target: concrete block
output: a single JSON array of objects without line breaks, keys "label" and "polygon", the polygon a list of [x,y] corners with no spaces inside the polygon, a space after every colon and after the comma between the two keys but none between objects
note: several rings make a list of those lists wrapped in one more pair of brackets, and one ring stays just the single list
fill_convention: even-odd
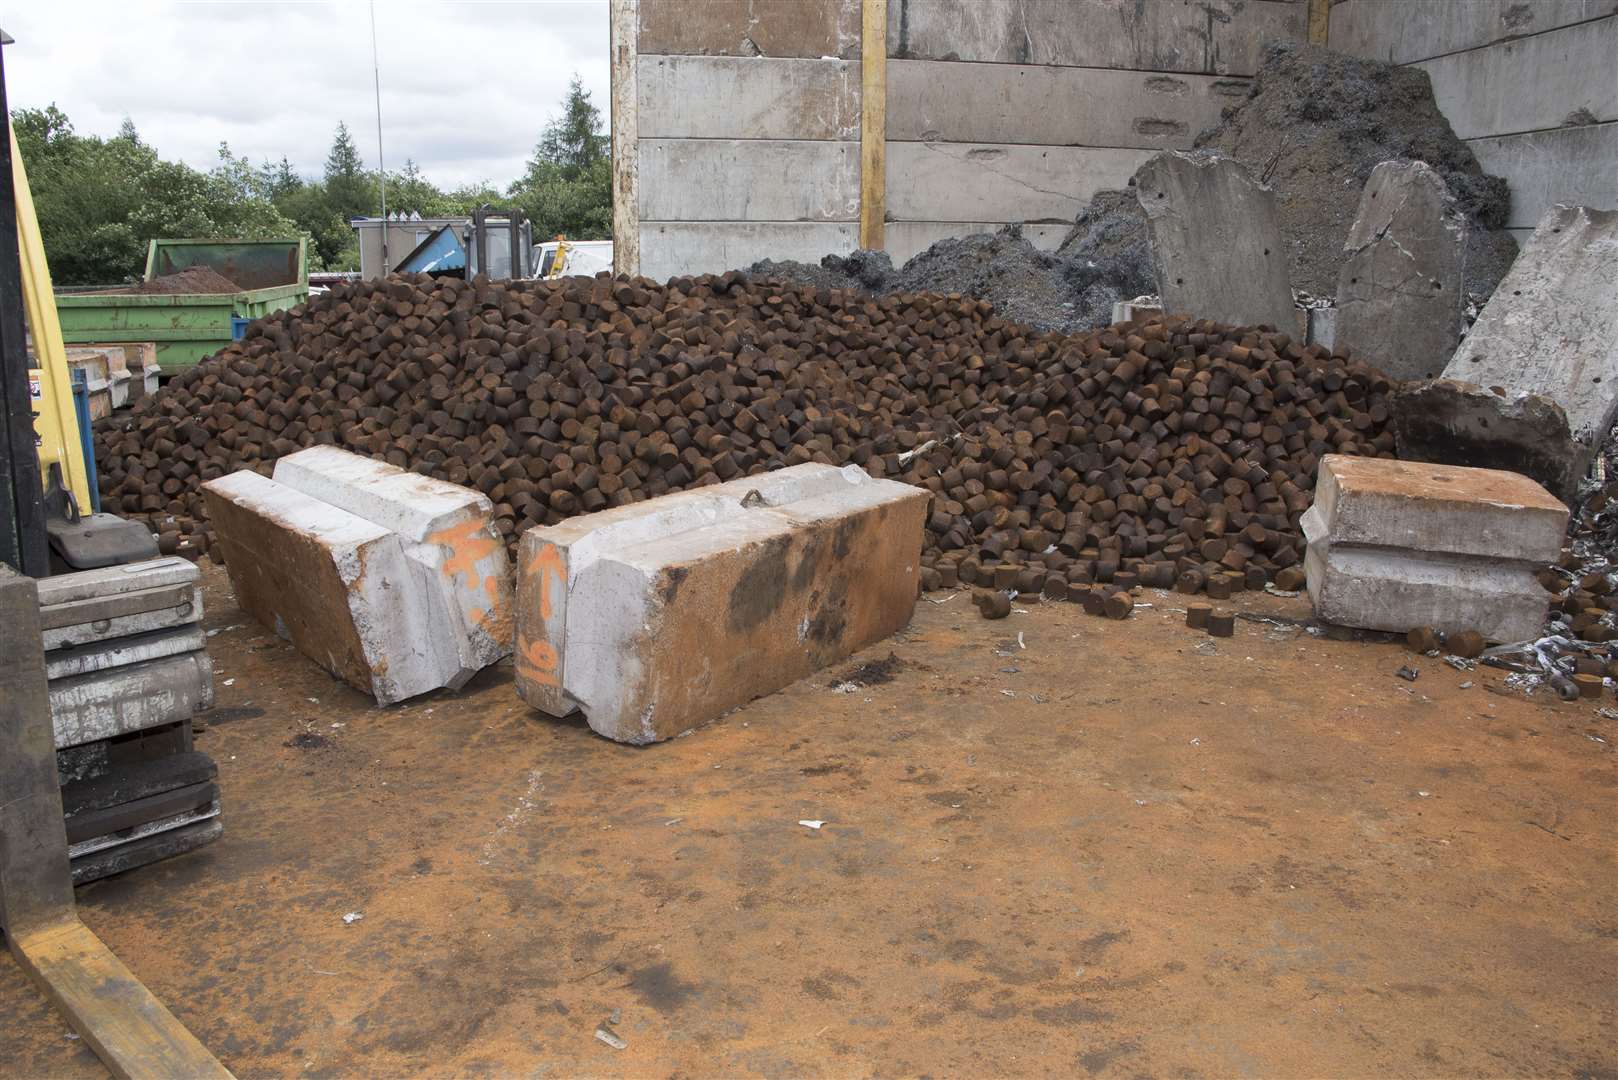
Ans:
[{"label": "concrete block", "polygon": [[639,0],[637,46],[640,54],[727,55],[751,58],[766,57],[833,57],[859,59],[862,6],[859,0],[721,0]]},{"label": "concrete block", "polygon": [[1134,0],[993,0],[905,0],[887,5],[889,51],[892,56],[919,59],[1245,75],[1256,73],[1263,42],[1305,39],[1307,4],[1209,0],[1195,5]]},{"label": "concrete block", "polygon": [[1160,304],[1137,304],[1131,301],[1120,301],[1114,303],[1111,316],[1113,324],[1142,321],[1163,316],[1163,310]]},{"label": "concrete block", "polygon": [[1535,480],[1561,499],[1572,501],[1586,468],[1589,452],[1569,435],[1566,413],[1550,398],[1537,394],[1500,395],[1478,384],[1446,379],[1412,384],[1396,393],[1392,405],[1392,421],[1400,458],[1517,472]]},{"label": "concrete block", "polygon": [[440,602],[460,665],[443,684],[457,689],[479,671],[511,653],[515,626],[511,607],[512,573],[505,543],[495,524],[493,505],[481,492],[421,475],[331,446],[310,448],[278,459],[273,476],[274,481],[333,506],[338,506],[399,536],[406,556],[418,569],[416,588],[440,594]]},{"label": "concrete block", "polygon": [[[888,63],[887,136],[894,140],[1154,149],[1190,149],[1198,132],[1219,125],[1221,110],[1246,99],[1248,80],[1154,72],[1012,64],[955,63],[935,60],[893,60]],[[1051,108],[1052,102],[1084,102],[1083,108]]]},{"label": "concrete block", "polygon": [[420,588],[421,567],[406,555],[403,538],[382,526],[249,471],[241,471],[203,485],[209,516],[240,606],[331,673],[386,705],[447,685],[447,678],[461,668],[439,591]]},{"label": "concrete block", "polygon": [[1321,463],[1314,504],[1304,515],[1307,588],[1317,616],[1331,623],[1403,633],[1416,626],[1430,626],[1446,634],[1475,629],[1490,641],[1519,641],[1540,633],[1550,598],[1534,577],[1535,572],[1558,556],[1568,520],[1568,509],[1537,483],[1514,473],[1411,462],[1328,455]]},{"label": "concrete block", "polygon": [[[885,249],[895,266],[900,266],[935,243],[947,239],[995,232],[1008,222],[994,221],[889,220],[885,225]],[[1023,224],[1023,235],[1037,250],[1054,252],[1071,229],[1071,224]],[[896,144],[890,144],[890,151]]]},{"label": "concrete block", "polygon": [[1288,276],[1287,250],[1282,241],[1273,191],[1255,180],[1238,161],[1214,155],[1167,152],[1156,155],[1135,173],[1136,193],[1146,217],[1164,310],[1240,325],[1269,324],[1290,333],[1299,325]]},{"label": "concrete block", "polygon": [[1548,211],[1443,372],[1443,378],[1501,390],[1496,400],[1479,399],[1481,407],[1508,409],[1513,398],[1536,393],[1555,401],[1566,415],[1569,436],[1583,448],[1583,459],[1568,463],[1573,475],[1582,474],[1590,455],[1605,439],[1618,415],[1618,211],[1560,206]]},{"label": "concrete block", "polygon": [[[640,55],[637,65],[637,79],[639,138],[659,138],[857,140],[859,136],[861,79],[858,62],[820,59]],[[725,101],[726,108],[713,108],[715,101]]]},{"label": "concrete block", "polygon": [[1329,350],[1335,347],[1337,335],[1338,311],[1335,307],[1311,307],[1303,310],[1306,321],[1306,339],[1308,343],[1320,345]]},{"label": "concrete block", "polygon": [[1416,63],[1429,75],[1437,105],[1459,138],[1466,139],[1561,127],[1574,112],[1587,117],[1586,123],[1618,120],[1618,78],[1612,77],[1612,65],[1618,54],[1618,18],[1604,18]]},{"label": "concrete block", "polygon": [[558,717],[580,708],[595,731],[618,741],[640,744],[671,738],[753,698],[779,688],[905,626],[915,604],[927,491],[870,476],[859,469],[810,464],[667,496],[527,531],[522,540],[518,586],[517,690],[528,704]]},{"label": "concrete block", "polygon": [[1067,227],[1098,190],[1125,187],[1136,169],[1151,158],[1152,151],[1142,149],[896,141],[887,143],[888,211],[895,219],[944,221],[1051,222]]},{"label": "concrete block", "polygon": [[200,650],[50,681],[48,693],[57,749],[80,745],[183,720],[212,707],[214,700],[211,659]]},{"label": "concrete block", "polygon": [[1401,64],[1462,51],[1618,13],[1618,0],[1421,0],[1417,3],[1390,3],[1386,0],[1337,0],[1331,5],[1328,44],[1335,51]]},{"label": "concrete block", "polygon": [[1470,227],[1441,174],[1422,161],[1385,161],[1375,167],[1363,191],[1356,216],[1344,244],[1344,260],[1338,280],[1335,343],[1398,379],[1433,378],[1440,372],[1465,332],[1465,257]]},{"label": "concrete block", "polygon": [[817,264],[827,254],[849,255],[857,246],[857,222],[849,222],[641,221],[641,273],[658,281],[679,275],[715,273],[746,266],[763,259],[788,259]]},{"label": "concrete block", "polygon": [[1520,244],[1526,244],[1536,223],[1556,203],[1597,207],[1618,207],[1618,170],[1612,167],[1618,159],[1618,122],[1577,126],[1470,140],[1468,144],[1486,173],[1506,178],[1511,188],[1511,206],[1508,221],[1513,230],[1527,229],[1516,235]]},{"label": "concrete block", "polygon": [[640,211],[644,220],[709,221],[857,221],[859,212],[859,151],[858,142],[751,139],[643,139],[639,141]]}]

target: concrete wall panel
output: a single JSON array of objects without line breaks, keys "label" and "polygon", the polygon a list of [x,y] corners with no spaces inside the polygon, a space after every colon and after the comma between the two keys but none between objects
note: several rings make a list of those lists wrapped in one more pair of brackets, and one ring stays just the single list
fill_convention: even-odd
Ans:
[{"label": "concrete wall panel", "polygon": [[859,210],[859,146],[851,142],[701,139],[640,139],[641,215],[646,221],[857,221]]},{"label": "concrete wall panel", "polygon": [[641,138],[701,138],[858,140],[860,116],[860,63],[834,60],[641,55],[638,60],[638,103]]},{"label": "concrete wall panel", "polygon": [[1290,0],[1211,0],[1195,4],[1169,0],[888,0],[888,52],[894,57],[1214,74],[1251,75],[1256,71],[1263,42],[1274,40],[1302,40],[1306,35],[1307,3]]},{"label": "concrete wall panel", "polygon": [[825,254],[848,254],[857,247],[858,223],[644,221],[642,225],[642,274],[656,279],[742,268],[764,258],[817,263]]},{"label": "concrete wall panel", "polygon": [[[1618,208],[1618,122],[1472,140],[1469,144],[1486,172],[1507,178],[1513,195],[1509,225],[1514,229],[1531,230],[1551,204],[1559,203],[1578,204],[1600,209]],[[1517,238],[1526,242],[1526,231]]]},{"label": "concrete wall panel", "polygon": [[[950,238],[994,232],[1004,226],[1004,222],[928,221],[889,221],[886,225],[886,248],[895,266],[901,265],[936,242]],[[1070,224],[1024,225],[1023,236],[1036,248],[1043,251],[1054,251],[1071,228]]]},{"label": "concrete wall panel", "polygon": [[1330,10],[1329,44],[1335,51],[1402,64],[1487,45],[1500,40],[1534,34],[1618,12],[1618,0],[1419,0],[1400,2],[1387,0],[1338,0]]},{"label": "concrete wall panel", "polygon": [[1611,17],[1416,64],[1430,75],[1437,103],[1460,138],[1467,139],[1560,127],[1578,112],[1586,122],[1618,120],[1618,17]]},{"label": "concrete wall panel", "polygon": [[1245,98],[1249,80],[1196,75],[1172,75],[1102,69],[894,60],[889,62],[888,133],[890,140],[929,140],[1188,150],[1197,133],[1219,122],[1221,109]]},{"label": "concrete wall panel", "polygon": [[1154,154],[1152,150],[1020,145],[889,141],[888,146],[888,214],[896,220],[1071,222],[1098,189],[1124,187],[1137,168]]},{"label": "concrete wall panel", "polygon": [[716,55],[858,59],[860,46],[861,0],[640,0],[638,50],[642,54]]}]

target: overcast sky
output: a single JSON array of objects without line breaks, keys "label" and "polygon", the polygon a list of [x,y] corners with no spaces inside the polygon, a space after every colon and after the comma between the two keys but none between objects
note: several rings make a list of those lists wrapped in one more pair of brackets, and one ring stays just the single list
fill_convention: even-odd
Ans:
[{"label": "overcast sky", "polygon": [[[346,121],[371,169],[377,164],[377,141],[369,12],[366,0],[303,3],[212,0],[0,0],[0,26],[17,41],[5,49],[6,88],[12,108],[58,104],[81,134],[113,135],[126,115],[159,154],[206,170],[216,162],[219,141],[255,162],[287,156],[304,176],[319,175],[338,120]],[[608,112],[608,10],[605,0],[535,0],[528,2],[376,0],[385,161],[391,171],[412,157],[432,181],[447,188],[486,179],[502,186],[516,178],[576,71],[606,120]]]}]

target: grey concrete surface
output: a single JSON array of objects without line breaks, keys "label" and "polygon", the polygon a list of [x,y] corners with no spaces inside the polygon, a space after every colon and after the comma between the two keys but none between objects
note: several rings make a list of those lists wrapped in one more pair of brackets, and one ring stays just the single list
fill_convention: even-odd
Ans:
[{"label": "grey concrete surface", "polygon": [[1268,324],[1292,333],[1297,322],[1273,192],[1255,180],[1238,161],[1211,155],[1167,152],[1155,156],[1136,173],[1136,192],[1147,218],[1164,310],[1241,325]]},{"label": "grey concrete surface", "polygon": [[1419,161],[1389,161],[1376,166],[1362,193],[1359,209],[1344,246],[1344,260],[1338,283],[1334,342],[1398,379],[1433,378],[1444,368],[1465,330],[1465,265],[1469,223],[1438,171]]}]

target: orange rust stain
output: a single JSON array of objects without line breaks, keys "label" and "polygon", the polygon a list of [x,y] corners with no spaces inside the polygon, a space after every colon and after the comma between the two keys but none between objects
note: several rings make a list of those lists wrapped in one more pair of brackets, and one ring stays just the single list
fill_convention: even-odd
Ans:
[{"label": "orange rust stain", "polygon": [[517,659],[517,669],[519,677],[542,685],[559,688],[560,684],[558,674],[559,658],[554,647],[542,639],[530,639],[520,643]]},{"label": "orange rust stain", "polygon": [[549,577],[554,574],[558,586],[566,586],[566,571],[559,552],[555,545],[546,543],[534,556],[526,572],[535,576],[538,587],[538,605],[541,618],[549,619],[552,613],[551,596]]}]

